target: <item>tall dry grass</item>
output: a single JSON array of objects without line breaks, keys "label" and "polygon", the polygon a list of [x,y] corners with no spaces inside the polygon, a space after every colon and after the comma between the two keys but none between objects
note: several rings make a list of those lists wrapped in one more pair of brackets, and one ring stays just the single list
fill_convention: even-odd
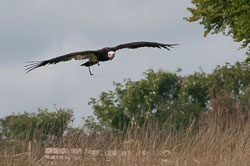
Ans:
[{"label": "tall dry grass", "polygon": [[[193,122],[189,128],[181,131],[171,131],[160,128],[149,126],[139,129],[130,128],[120,134],[115,134],[108,131],[94,135],[90,133],[86,134],[80,130],[77,132],[70,132],[60,140],[43,142],[45,143],[33,141],[31,156],[25,155],[16,158],[10,157],[0,158],[0,165],[49,165],[43,159],[45,147],[76,148],[98,150],[101,152],[95,157],[91,157],[90,153],[83,153],[80,160],[75,161],[71,160],[59,160],[55,165],[65,166],[78,165],[127,165],[143,165],[147,166],[158,165],[182,165],[186,166],[199,165],[205,166],[218,165],[242,165],[250,165],[250,121],[248,117],[249,110],[243,113],[239,105],[231,102],[225,102],[228,99],[224,97],[218,97],[212,103],[211,110],[203,113],[201,119],[195,128]],[[6,154],[9,156],[27,151],[27,141],[16,142],[0,147],[0,155]],[[111,157],[106,154],[107,150],[115,150],[117,154]],[[125,155],[121,154],[124,152],[129,152]]]}]

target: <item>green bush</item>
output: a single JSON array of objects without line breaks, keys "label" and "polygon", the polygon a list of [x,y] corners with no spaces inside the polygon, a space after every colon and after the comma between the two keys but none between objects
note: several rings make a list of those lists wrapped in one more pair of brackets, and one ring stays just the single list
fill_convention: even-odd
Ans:
[{"label": "green bush", "polygon": [[73,113],[72,109],[59,109],[55,111],[57,112],[48,112],[48,109],[38,109],[38,113],[30,113],[24,112],[23,114],[19,114],[21,113],[9,115],[2,119],[0,119],[0,126],[1,140],[43,140],[54,139],[62,136],[64,132],[69,126],[70,122],[72,122],[73,117]]},{"label": "green bush", "polygon": [[[122,130],[127,126],[141,127],[149,122],[153,122],[155,124],[176,129],[184,128],[194,121],[196,122],[200,117],[200,113],[210,108],[211,99],[215,99],[218,95],[222,96],[229,93],[237,102],[243,105],[242,108],[247,107],[249,99],[248,97],[250,82],[250,72],[249,65],[244,62],[240,63],[238,62],[233,65],[228,64],[228,63],[221,67],[217,66],[211,74],[206,74],[204,71],[196,72],[187,76],[181,76],[175,73],[166,72],[162,70],[155,72],[151,69],[144,73],[145,78],[138,81],[132,81],[129,79],[124,80],[124,85],[120,83],[114,83],[115,89],[114,91],[102,92],[98,99],[92,98],[89,103],[92,107],[99,123],[95,122],[94,126],[98,125],[106,128],[110,128],[114,130]],[[90,119],[87,124],[91,127]]]}]

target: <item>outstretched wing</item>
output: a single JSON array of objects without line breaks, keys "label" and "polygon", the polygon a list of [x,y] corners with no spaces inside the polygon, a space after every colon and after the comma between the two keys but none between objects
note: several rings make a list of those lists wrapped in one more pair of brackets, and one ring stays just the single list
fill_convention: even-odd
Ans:
[{"label": "outstretched wing", "polygon": [[27,73],[39,67],[44,66],[48,64],[55,64],[61,62],[68,61],[73,59],[78,60],[90,59],[92,61],[98,61],[97,58],[97,52],[95,51],[80,51],[82,52],[77,52],[71,53],[54,58],[48,60],[40,61],[34,61],[26,62],[30,64],[25,65],[26,69],[25,70]]},{"label": "outstretched wing", "polygon": [[146,42],[143,41],[139,42],[133,42],[119,45],[115,47],[113,47],[113,50],[116,51],[120,49],[124,49],[125,48],[130,49],[134,49],[142,47],[148,47],[163,48],[170,50],[170,48],[171,48],[176,45],[179,45],[177,44],[167,44],[152,42]]}]

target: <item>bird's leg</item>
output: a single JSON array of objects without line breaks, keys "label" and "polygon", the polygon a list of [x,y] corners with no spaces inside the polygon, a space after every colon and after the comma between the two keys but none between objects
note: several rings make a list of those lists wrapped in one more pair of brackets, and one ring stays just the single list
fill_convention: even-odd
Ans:
[{"label": "bird's leg", "polygon": [[88,67],[89,71],[91,77],[93,74],[91,73],[90,66]]}]

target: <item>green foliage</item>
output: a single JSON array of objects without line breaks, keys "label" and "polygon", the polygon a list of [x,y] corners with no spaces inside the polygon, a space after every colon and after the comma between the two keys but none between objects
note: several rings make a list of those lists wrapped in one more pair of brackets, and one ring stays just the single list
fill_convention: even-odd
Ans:
[{"label": "green foliage", "polygon": [[52,138],[57,138],[63,135],[64,132],[68,127],[73,117],[73,113],[72,109],[60,109],[55,112],[48,112],[48,110],[47,109],[43,110],[42,109],[38,109],[38,113],[30,113],[24,112],[23,114],[19,114],[21,113],[9,115],[2,119],[0,119],[0,126],[1,140],[5,139],[10,140],[10,139],[19,140],[33,140],[31,139],[46,140]]},{"label": "green foliage", "polygon": [[[228,63],[222,67],[218,66],[215,69],[212,74],[210,74],[208,78],[209,80],[209,87],[211,87],[211,97],[216,98],[222,102],[218,103],[225,109],[232,115],[236,113],[232,111],[235,110],[239,110],[243,113],[249,114],[248,113],[250,110],[250,68],[248,63],[244,62],[240,63],[236,61],[235,65],[232,65]],[[240,108],[235,108],[238,107]]]},{"label": "green foliage", "polygon": [[250,108],[250,86],[248,86],[244,89],[243,90],[244,93],[239,95],[238,98],[239,101],[241,105],[241,111],[247,113],[249,112]]},{"label": "green foliage", "polygon": [[203,71],[199,72],[195,72],[194,74],[183,77],[183,81],[182,86],[183,84],[182,91],[182,98],[188,102],[191,103],[199,103],[202,108],[205,108],[207,105],[207,101],[209,100],[208,85],[208,79],[206,73]]},{"label": "green foliage", "polygon": [[237,62],[233,65],[227,63],[223,66],[217,66],[213,72],[208,76],[209,84],[209,88],[210,86],[213,90],[214,98],[217,94],[221,95],[223,95],[226,93],[230,93],[235,99],[239,95],[245,93],[246,88],[250,86],[250,68],[248,63],[244,62],[241,63]]},{"label": "green foliage", "polygon": [[[98,100],[92,98],[89,104],[92,105],[95,114],[101,125],[115,129],[123,129],[124,127],[129,125],[139,127],[146,124],[147,122],[152,121],[160,126],[163,124],[171,121],[172,126],[178,128],[187,123],[191,119],[197,116],[198,111],[193,111],[205,105],[200,104],[195,93],[189,94],[190,100],[185,100],[187,96],[185,96],[184,90],[191,92],[191,88],[188,84],[183,90],[181,85],[185,82],[183,78],[174,73],[161,71],[155,72],[151,69],[144,73],[146,78],[138,81],[133,82],[129,79],[125,80],[125,85],[118,83],[113,83],[116,87],[114,92],[111,91],[107,92],[102,92]],[[197,84],[194,86],[198,87],[201,86]],[[196,92],[200,92],[200,90]]]},{"label": "green foliage", "polygon": [[[244,48],[248,46],[250,39],[250,0],[192,0],[192,4],[195,5],[195,8],[187,8],[192,13],[192,17],[186,18],[189,22],[192,22],[200,20],[200,24],[204,25],[205,31],[204,36],[211,32],[211,33],[216,34],[221,32],[225,35],[231,35],[236,42],[242,42],[241,48]],[[248,47],[248,54],[250,50],[250,47]]]},{"label": "green foliage", "polygon": [[97,122],[97,121],[93,115],[89,115],[91,116],[87,116],[85,119],[85,117],[81,118],[84,120],[84,124],[83,129],[84,129],[86,133],[95,135],[100,134],[100,132],[106,131],[105,130],[105,128]]},{"label": "green foliage", "polygon": [[145,78],[138,81],[132,81],[129,79],[124,80],[125,84],[118,83],[114,83],[115,87],[115,91],[102,92],[98,100],[93,98],[89,103],[92,107],[94,111],[94,115],[97,117],[98,123],[90,119],[87,122],[89,127],[93,126],[97,127],[98,125],[106,128],[110,128],[114,130],[121,130],[128,126],[141,127],[151,122],[160,126],[170,127],[176,129],[185,128],[191,121],[195,120],[196,123],[200,116],[201,111],[209,109],[211,97],[215,98],[220,95],[230,94],[236,102],[246,105],[249,96],[250,82],[250,73],[249,65],[244,62],[240,63],[238,62],[234,65],[226,64],[222,67],[218,66],[216,68],[211,74],[207,74],[202,71],[186,76],[180,76],[175,73],[166,72],[162,70],[155,72],[151,69],[144,73]]}]

